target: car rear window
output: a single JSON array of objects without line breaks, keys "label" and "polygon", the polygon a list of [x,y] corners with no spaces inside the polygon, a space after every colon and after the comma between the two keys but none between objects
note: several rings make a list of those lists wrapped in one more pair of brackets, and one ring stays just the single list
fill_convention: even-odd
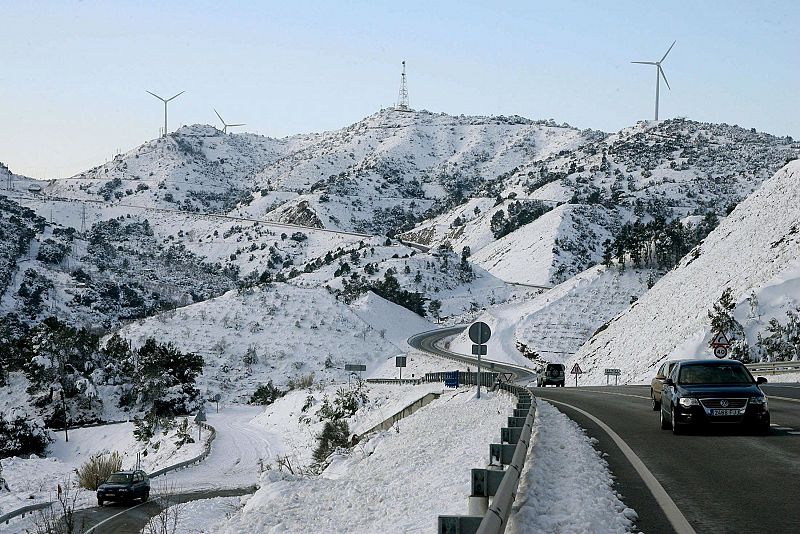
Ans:
[{"label": "car rear window", "polygon": [[746,369],[741,365],[737,364],[725,365],[688,365],[680,368],[679,383],[686,384],[742,384],[753,383],[753,379]]}]

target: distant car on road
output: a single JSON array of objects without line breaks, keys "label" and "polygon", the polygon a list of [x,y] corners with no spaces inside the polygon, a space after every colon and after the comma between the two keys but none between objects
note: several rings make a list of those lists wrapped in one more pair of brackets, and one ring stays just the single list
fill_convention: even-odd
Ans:
[{"label": "distant car on road", "polygon": [[741,362],[733,360],[684,360],[676,363],[669,377],[665,380],[660,410],[661,429],[670,429],[677,434],[690,427],[733,424],[745,425],[762,434],[768,433],[770,428],[770,417],[767,398],[759,386],[767,382],[765,377],[754,379],[749,371]]},{"label": "distant car on road", "polygon": [[664,382],[670,374],[678,360],[666,360],[659,368],[651,382],[650,395],[652,402],[652,408],[654,412],[660,409]]},{"label": "distant car on road", "polygon": [[97,488],[97,498],[99,506],[103,506],[104,502],[109,501],[131,501],[135,499],[141,499],[143,503],[149,499],[150,485],[148,476],[144,471],[138,470],[131,471],[122,471],[114,473],[102,484]]},{"label": "distant car on road", "polygon": [[548,363],[542,370],[537,378],[537,387],[544,387],[550,384],[557,386],[564,387],[565,381],[565,368],[564,364]]}]

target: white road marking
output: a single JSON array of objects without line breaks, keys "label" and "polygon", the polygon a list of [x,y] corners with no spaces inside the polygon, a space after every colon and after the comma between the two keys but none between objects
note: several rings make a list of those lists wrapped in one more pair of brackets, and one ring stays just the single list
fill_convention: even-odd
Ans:
[{"label": "white road marking", "polygon": [[791,431],[789,432],[788,433],[788,434],[795,435],[800,435],[800,432],[798,431]]},{"label": "white road marking", "polygon": [[789,431],[794,430],[792,429],[794,428],[790,427],[777,426],[773,428],[776,430]]},{"label": "white road marking", "polygon": [[113,519],[130,511],[146,504],[150,502],[155,502],[161,499],[159,497],[154,499],[142,502],[132,507],[127,508],[124,510],[102,521],[88,529],[82,534],[89,534],[102,525]]},{"label": "white road marking", "polygon": [[647,396],[628,394],[621,393],[615,392],[610,392],[600,391],[596,389],[586,390],[585,391],[593,393],[597,393],[609,395],[615,395],[619,396],[639,398],[648,400],[652,400],[651,397]]},{"label": "white road marking", "polygon": [[584,415],[596,423],[609,435],[637,472],[653,495],[657,502],[677,533],[682,534],[695,534],[695,531],[666,491],[641,460],[622,438],[605,423],[591,414],[575,406],[562,402],[549,399],[542,399],[549,402],[566,406]]},{"label": "white road marking", "polygon": [[783,388],[800,389],[800,386],[782,385],[768,384],[768,387],[771,388],[775,387],[776,388]]},{"label": "white road marking", "polygon": [[790,402],[800,403],[800,399],[789,398],[771,395],[767,395],[768,399],[771,400],[775,399]]}]

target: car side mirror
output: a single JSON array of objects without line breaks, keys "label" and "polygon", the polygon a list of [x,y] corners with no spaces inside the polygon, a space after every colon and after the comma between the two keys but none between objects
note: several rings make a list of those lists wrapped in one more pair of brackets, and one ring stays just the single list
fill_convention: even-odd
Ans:
[{"label": "car side mirror", "polygon": [[768,381],[766,377],[763,377],[759,376],[760,377],[757,377],[756,382],[759,386],[760,385],[767,383]]},{"label": "car side mirror", "polygon": [[674,381],[670,378],[667,378],[665,381],[665,385],[668,386],[673,386],[675,385]]}]

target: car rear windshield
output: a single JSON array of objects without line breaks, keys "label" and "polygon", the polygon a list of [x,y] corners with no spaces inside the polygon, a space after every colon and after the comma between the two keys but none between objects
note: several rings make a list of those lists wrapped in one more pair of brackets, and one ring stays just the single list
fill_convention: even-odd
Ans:
[{"label": "car rear windshield", "polygon": [[128,483],[131,479],[131,474],[114,473],[108,478],[107,483],[123,484]]},{"label": "car rear windshield", "polygon": [[743,365],[695,365],[683,366],[680,370],[679,383],[686,384],[746,384],[753,383],[753,379]]},{"label": "car rear windshield", "polygon": [[559,374],[563,372],[563,365],[557,364],[548,364],[547,368],[547,372],[550,374]]}]

